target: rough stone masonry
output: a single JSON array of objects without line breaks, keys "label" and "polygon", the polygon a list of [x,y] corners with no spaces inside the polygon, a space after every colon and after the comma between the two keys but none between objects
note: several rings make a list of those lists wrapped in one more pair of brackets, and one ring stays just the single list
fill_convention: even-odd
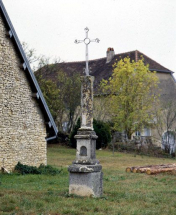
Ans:
[{"label": "rough stone masonry", "polygon": [[46,129],[43,117],[40,109],[36,100],[32,97],[32,93],[30,85],[25,74],[24,70],[20,69],[21,61],[18,55],[17,49],[7,35],[7,30],[4,24],[4,20],[0,13],[0,169],[3,167],[10,171],[12,170],[19,160],[23,164],[38,166],[42,163],[46,164],[47,160],[46,155]]},{"label": "rough stone masonry", "polygon": [[102,167],[99,162],[96,158],[96,142],[97,136],[93,129],[93,86],[94,76],[85,76],[81,78],[82,82],[81,93],[81,127],[78,131],[77,135],[75,137],[77,140],[77,146],[76,159],[71,166],[69,166],[70,179],[69,182],[69,193],[78,195],[83,196],[91,196],[100,197],[102,194],[102,178],[103,174],[101,171]]}]

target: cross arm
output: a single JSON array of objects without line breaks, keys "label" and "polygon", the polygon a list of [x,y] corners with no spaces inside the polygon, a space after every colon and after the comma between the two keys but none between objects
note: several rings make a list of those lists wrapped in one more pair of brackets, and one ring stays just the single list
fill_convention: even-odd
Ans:
[{"label": "cross arm", "polygon": [[84,40],[77,40],[77,39],[73,42],[77,44],[80,43],[84,42]]},{"label": "cross arm", "polygon": [[89,41],[91,42],[95,42],[99,43],[101,41],[97,38]]}]

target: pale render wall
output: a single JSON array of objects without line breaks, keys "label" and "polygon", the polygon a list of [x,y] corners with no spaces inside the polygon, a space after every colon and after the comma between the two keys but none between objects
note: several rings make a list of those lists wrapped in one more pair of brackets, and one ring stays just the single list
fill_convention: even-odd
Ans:
[{"label": "pale render wall", "polygon": [[161,96],[160,100],[163,102],[168,102],[176,99],[176,84],[173,78],[170,74],[164,73],[156,73],[157,77],[158,76],[160,84],[159,82],[159,84],[160,92],[159,92]]},{"label": "pale render wall", "polygon": [[[174,106],[176,103],[175,104],[176,99],[176,84],[173,78],[170,74],[164,73],[156,73],[159,79],[159,90],[161,105],[163,104],[167,104],[172,101]],[[153,128],[151,132],[151,134],[156,144],[156,145],[161,146],[161,143],[162,139],[158,132],[156,128],[155,129]],[[160,134],[163,134],[167,129],[166,125],[164,126],[163,124],[163,130],[160,130]],[[172,129],[170,130],[175,130],[176,124],[176,122],[173,122]],[[167,121],[164,117],[165,122]],[[169,121],[170,123],[170,120]]]},{"label": "pale render wall", "polygon": [[20,69],[20,60],[10,38],[5,35],[6,31],[1,15],[0,16],[0,169],[4,166],[8,170],[12,170],[19,160],[23,164],[38,166],[42,163],[46,164],[47,161],[46,156],[46,143],[45,139],[46,135],[46,129],[43,117],[39,107],[36,100],[32,98],[32,92],[24,71],[25,70]]}]

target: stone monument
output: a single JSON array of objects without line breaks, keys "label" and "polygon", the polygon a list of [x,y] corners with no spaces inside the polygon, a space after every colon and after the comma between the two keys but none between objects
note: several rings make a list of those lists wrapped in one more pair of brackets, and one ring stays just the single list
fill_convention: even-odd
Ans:
[{"label": "stone monument", "polygon": [[85,27],[86,34],[86,38],[81,41],[75,40],[76,43],[84,42],[86,45],[86,68],[85,70],[86,76],[81,77],[81,83],[82,81],[81,90],[81,126],[78,131],[77,135],[75,135],[77,142],[76,160],[72,164],[68,169],[69,173],[69,194],[74,194],[82,196],[91,196],[100,197],[102,194],[102,179],[103,175],[102,171],[102,167],[99,162],[96,158],[96,139],[98,138],[93,128],[93,87],[94,77],[89,75],[88,60],[88,44],[91,42],[99,42],[99,39],[91,40],[88,37],[88,33],[89,29]]}]

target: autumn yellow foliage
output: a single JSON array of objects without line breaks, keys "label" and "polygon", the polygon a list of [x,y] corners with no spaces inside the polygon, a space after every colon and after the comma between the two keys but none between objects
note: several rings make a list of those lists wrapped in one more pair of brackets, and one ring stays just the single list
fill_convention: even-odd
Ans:
[{"label": "autumn yellow foliage", "polygon": [[149,65],[145,65],[142,58],[136,62],[135,61],[131,61],[129,57],[128,57],[116,62],[113,66],[113,70],[112,77],[109,78],[109,80],[102,80],[100,85],[103,93],[109,96],[109,107],[112,119],[114,123],[114,129],[118,131],[125,131],[129,140],[134,132],[151,123],[154,117],[152,110],[154,105],[157,100],[159,95],[155,93],[158,86],[158,80],[157,75],[149,70]]}]

